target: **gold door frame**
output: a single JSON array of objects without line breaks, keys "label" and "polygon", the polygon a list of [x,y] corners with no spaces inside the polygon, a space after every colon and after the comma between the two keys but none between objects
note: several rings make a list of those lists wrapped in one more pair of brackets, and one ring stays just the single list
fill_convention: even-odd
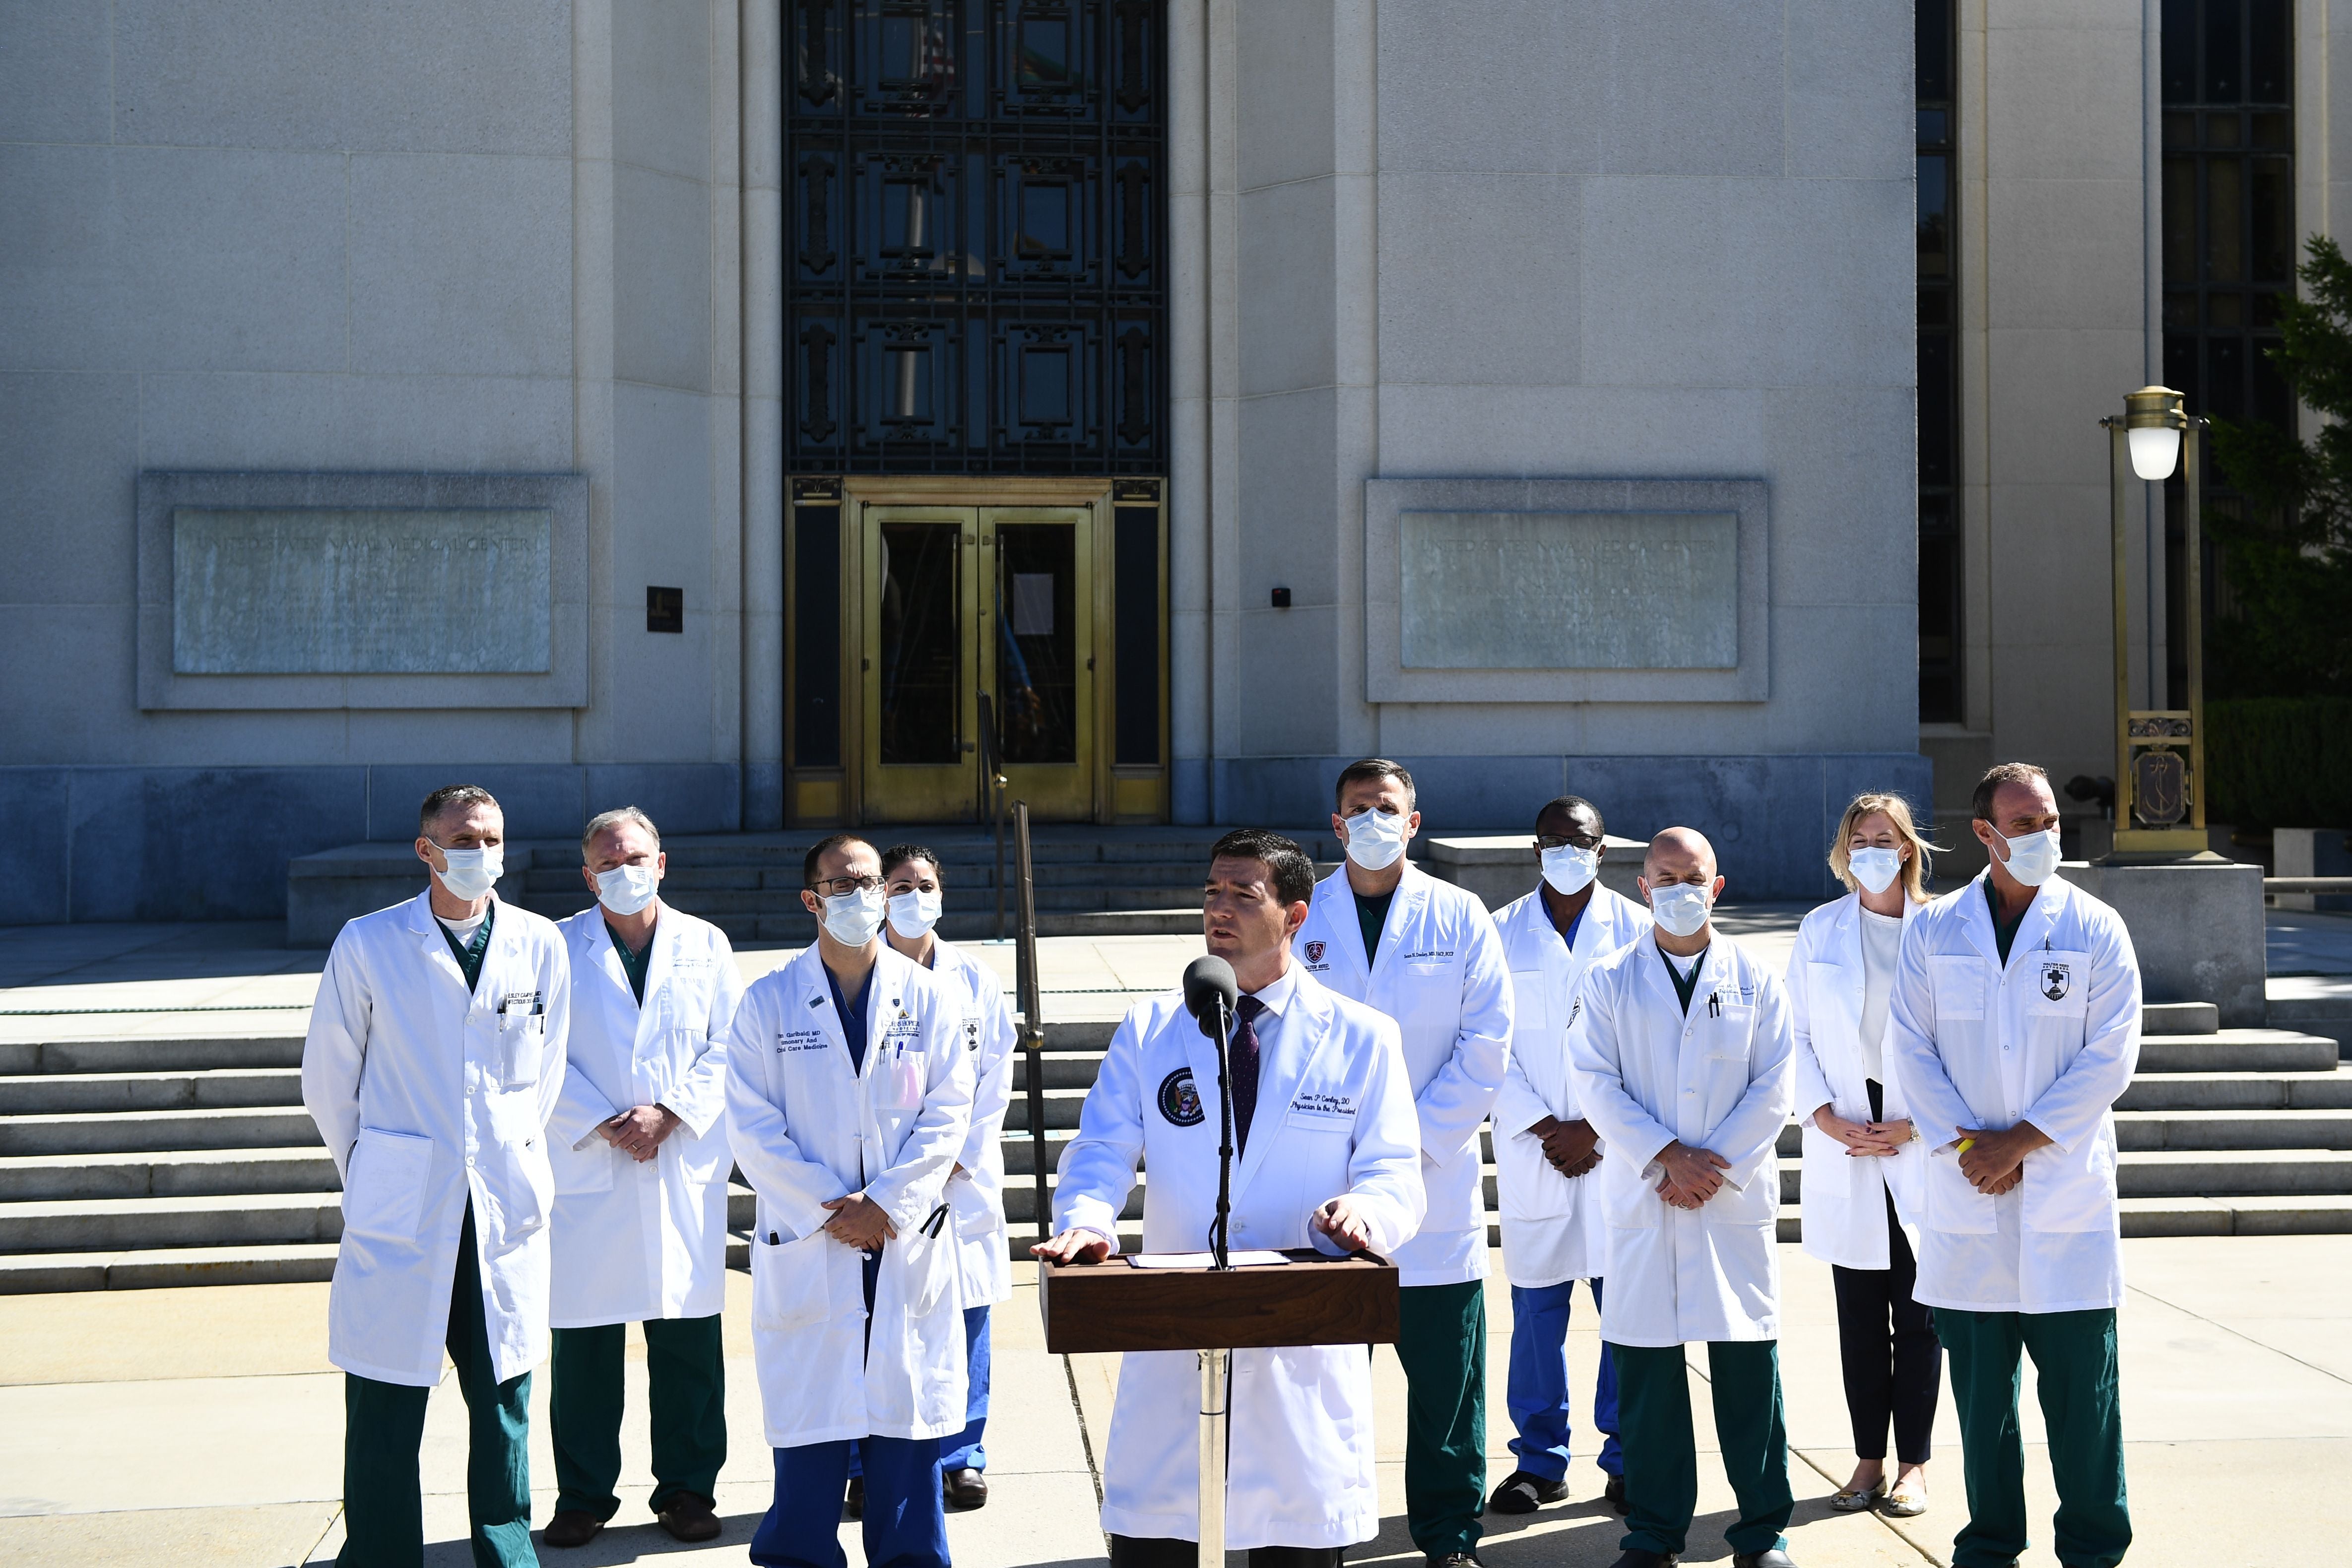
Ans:
[{"label": "gold door frame", "polygon": [[[868,601],[876,587],[866,510],[888,508],[951,508],[980,512],[1045,508],[1085,509],[1083,564],[1087,602],[1083,625],[1090,687],[1081,730],[1080,764],[1087,770],[1082,820],[1106,823],[1117,820],[1118,795],[1113,778],[1116,674],[1112,611],[1115,597],[1112,479],[936,476],[851,476],[842,479],[843,583],[841,641],[843,754],[842,821],[862,823],[872,820],[866,761],[871,745],[869,646],[878,633],[868,630]],[[993,551],[977,550],[966,575],[966,598],[992,597]],[[966,627],[978,634],[977,662],[970,673],[994,693],[995,628]],[[976,530],[982,541],[993,542],[993,529],[983,524]],[[984,581],[991,586],[983,596],[970,592]]]}]

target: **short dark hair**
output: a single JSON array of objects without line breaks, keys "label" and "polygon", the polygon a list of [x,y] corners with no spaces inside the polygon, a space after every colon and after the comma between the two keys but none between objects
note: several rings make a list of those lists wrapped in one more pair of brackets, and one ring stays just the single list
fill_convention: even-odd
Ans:
[{"label": "short dark hair", "polygon": [[1417,794],[1412,775],[1403,766],[1392,761],[1381,758],[1365,758],[1350,763],[1339,773],[1334,787],[1335,809],[1352,783],[1391,778],[1397,780],[1403,787],[1408,796],[1408,809],[1417,809]]},{"label": "short dark hair", "polygon": [[919,860],[931,864],[936,873],[941,869],[940,858],[935,851],[925,846],[910,843],[900,843],[882,850],[880,855],[881,873],[886,879],[897,869],[908,862]]},{"label": "short dark hair", "polygon": [[2013,762],[1996,764],[1985,773],[1975,786],[1971,801],[1972,818],[1990,824],[1994,822],[1992,803],[1998,789],[2006,784],[2024,784],[2038,780],[2046,784],[2048,775],[2043,768],[2029,763]]},{"label": "short dark hair", "polygon": [[441,786],[425,796],[419,809],[419,835],[429,837],[429,829],[435,821],[446,811],[483,804],[498,809],[499,804],[488,790],[478,785],[459,784]]},{"label": "short dark hair", "polygon": [[864,844],[870,848],[870,842],[853,833],[842,832],[826,836],[816,842],[805,854],[803,863],[803,888],[814,888],[816,881],[816,871],[822,858],[830,851],[852,844]]},{"label": "short dark hair", "polygon": [[1580,811],[1590,813],[1597,829],[1605,834],[1605,824],[1599,809],[1582,797],[1569,795],[1558,797],[1549,802],[1538,810],[1535,821],[1538,829],[1545,817],[1558,812],[1573,816]]},{"label": "short dark hair", "polygon": [[1314,864],[1296,841],[1265,829],[1243,828],[1227,833],[1212,847],[1211,861],[1223,858],[1253,858],[1265,865],[1278,900],[1285,904],[1311,901],[1315,882]]}]

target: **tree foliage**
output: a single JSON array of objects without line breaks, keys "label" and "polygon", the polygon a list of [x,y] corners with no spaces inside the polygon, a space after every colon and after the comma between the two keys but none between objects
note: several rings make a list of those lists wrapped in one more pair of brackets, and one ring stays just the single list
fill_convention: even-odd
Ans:
[{"label": "tree foliage", "polygon": [[2224,479],[2250,503],[2241,515],[2212,514],[2208,529],[2224,552],[2231,608],[2210,626],[2209,670],[2216,697],[2352,696],[2352,266],[2334,239],[2315,235],[2298,270],[2302,298],[2279,300],[2280,345],[2270,355],[2303,404],[2330,417],[2309,443],[2266,423],[2215,420],[2212,430],[2214,453]]}]

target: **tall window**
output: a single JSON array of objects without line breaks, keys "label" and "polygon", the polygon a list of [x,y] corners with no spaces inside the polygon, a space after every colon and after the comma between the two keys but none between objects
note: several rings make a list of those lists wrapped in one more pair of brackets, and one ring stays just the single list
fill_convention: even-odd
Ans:
[{"label": "tall window", "polygon": [[[2164,366],[2166,383],[2184,393],[2189,413],[2231,419],[2258,419],[2291,428],[2294,406],[2288,386],[2263,352],[2277,343],[2277,303],[2294,289],[2293,45],[2291,0],[2166,0],[2162,12]],[[2168,487],[2168,621],[2176,629],[2185,624],[2182,486],[2177,476]],[[2186,700],[2185,638],[2170,637],[2172,701]],[[2204,476],[2208,508],[2227,514],[2237,503],[2210,465]],[[2209,552],[2204,577],[2210,592],[2223,587]]]},{"label": "tall window", "polygon": [[1958,500],[1958,411],[1955,278],[1955,34],[1953,0],[1918,0],[1916,6],[1918,451],[1918,617],[1919,720],[1923,722],[1958,722],[1963,720],[1961,666],[1961,554]]}]

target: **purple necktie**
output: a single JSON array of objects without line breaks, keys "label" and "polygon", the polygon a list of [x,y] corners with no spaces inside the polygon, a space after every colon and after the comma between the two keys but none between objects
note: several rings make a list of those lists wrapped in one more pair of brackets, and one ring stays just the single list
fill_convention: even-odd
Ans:
[{"label": "purple necktie", "polygon": [[1259,1086],[1260,1047],[1254,1020],[1266,1010],[1265,1004],[1254,994],[1239,998],[1229,1055],[1238,1150],[1244,1151],[1256,1102]]}]

